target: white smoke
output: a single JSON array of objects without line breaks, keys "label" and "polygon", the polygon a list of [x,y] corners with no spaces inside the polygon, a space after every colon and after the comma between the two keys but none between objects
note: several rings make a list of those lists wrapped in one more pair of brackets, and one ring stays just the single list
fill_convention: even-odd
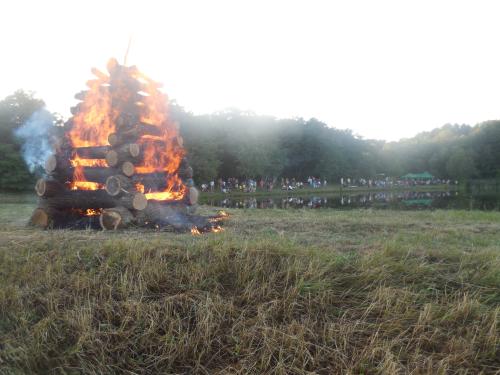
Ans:
[{"label": "white smoke", "polygon": [[44,108],[33,113],[31,117],[19,128],[15,131],[15,135],[23,141],[22,147],[21,149],[23,157],[30,171],[33,173],[37,167],[43,167],[48,157],[52,154],[51,137],[51,131],[55,120],[53,115]]}]

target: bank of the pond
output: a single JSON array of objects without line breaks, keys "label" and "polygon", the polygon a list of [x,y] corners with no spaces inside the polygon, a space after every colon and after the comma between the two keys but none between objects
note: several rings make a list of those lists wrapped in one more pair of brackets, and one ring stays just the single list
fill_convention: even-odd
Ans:
[{"label": "bank of the pond", "polygon": [[500,370],[499,334],[500,298],[500,212],[460,211],[407,212],[366,210],[229,210],[231,216],[222,233],[197,236],[152,232],[39,231],[23,226],[33,207],[30,203],[0,205],[0,367],[7,373],[297,373],[494,373]]}]

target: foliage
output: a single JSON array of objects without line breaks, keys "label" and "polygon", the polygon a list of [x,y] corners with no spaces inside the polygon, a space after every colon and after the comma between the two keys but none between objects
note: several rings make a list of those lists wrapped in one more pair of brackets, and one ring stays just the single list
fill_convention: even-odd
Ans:
[{"label": "foliage", "polygon": [[42,100],[35,98],[33,93],[20,90],[0,101],[0,190],[7,191],[11,191],[32,189],[33,185],[33,178],[21,156],[21,146],[18,139],[14,135],[14,131],[18,128],[37,110],[43,107],[44,103]]},{"label": "foliage", "polygon": [[307,121],[301,118],[280,120],[269,116],[259,116],[249,112],[242,112],[233,109],[208,115],[193,115],[174,104],[173,115],[180,124],[189,156],[198,182],[203,182],[220,177],[260,178],[293,177],[304,180],[310,175],[337,182],[341,177],[355,177],[376,178],[382,176],[400,176],[407,173],[428,171],[439,178],[464,180],[473,177],[490,177],[500,176],[500,121],[490,121],[473,127],[466,125],[447,125],[429,132],[423,132],[410,139],[404,139],[398,142],[388,142],[362,139],[353,135],[351,131],[333,128],[314,118]]},{"label": "foliage", "polygon": [[32,189],[34,185],[34,180],[24,162],[18,149],[17,150],[14,144],[0,143],[0,191],[18,191]]},{"label": "foliage", "polygon": [[[475,126],[447,124],[440,128],[397,142],[389,142],[361,139],[350,131],[334,128],[314,118],[307,120],[301,118],[281,119],[233,109],[218,112],[208,115],[195,115],[185,110],[174,101],[171,105],[171,118],[179,124],[188,157],[194,170],[194,176],[197,183],[228,177],[274,179],[282,177],[295,178],[304,181],[310,176],[326,179],[330,182],[338,182],[341,177],[360,178],[375,178],[383,176],[400,176],[407,173],[428,171],[437,177],[446,179],[491,178],[500,177],[500,121],[489,121]],[[13,133],[33,112],[43,106],[43,101],[34,97],[32,93],[19,91],[0,101],[0,148],[3,158],[0,168],[0,190],[32,188],[25,165],[17,155],[7,155],[7,153],[19,154],[20,146]]]}]

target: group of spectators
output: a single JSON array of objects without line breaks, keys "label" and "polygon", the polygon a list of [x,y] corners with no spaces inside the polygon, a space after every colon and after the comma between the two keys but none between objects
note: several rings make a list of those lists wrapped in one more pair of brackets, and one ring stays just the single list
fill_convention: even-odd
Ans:
[{"label": "group of spectators", "polygon": [[201,184],[201,190],[204,192],[210,192],[219,191],[224,193],[228,193],[233,191],[250,192],[254,192],[258,189],[264,191],[271,191],[278,186],[283,190],[291,190],[300,189],[306,186],[314,188],[326,187],[327,183],[326,179],[321,180],[320,178],[312,177],[308,177],[306,182],[299,181],[294,178],[286,178],[284,177],[279,180],[275,178],[269,179],[261,179],[257,180],[253,179],[240,179],[231,177],[226,179],[219,178],[218,180],[212,180],[206,183]]},{"label": "group of spectators", "polygon": [[375,179],[367,178],[341,178],[340,183],[342,187],[374,187],[378,188],[395,187],[413,186],[434,185],[443,185],[458,184],[458,181],[446,179],[433,178],[431,179],[405,179],[389,177],[382,178],[373,178]]},{"label": "group of spectators", "polygon": [[298,181],[294,178],[291,179],[287,178],[281,178],[281,190],[292,190],[299,189],[305,187],[318,188],[327,186],[327,180],[325,179],[321,180],[321,179],[313,176],[309,176],[306,181],[307,182]]},{"label": "group of spectators", "polygon": [[[211,180],[210,182],[201,184],[201,190],[204,192],[213,192],[217,190],[226,193],[233,191],[251,192],[255,192],[257,189],[257,180],[251,179],[241,180],[237,178],[229,178],[225,180],[220,177],[217,181]],[[264,189],[266,186],[265,181],[261,179],[259,182],[260,189]]]},{"label": "group of spectators", "polygon": [[[327,179],[323,179],[313,176],[309,176],[306,181],[300,181],[294,178],[283,177],[280,179],[275,178],[247,179],[241,179],[233,177],[225,179],[212,180],[206,183],[201,184],[201,190],[204,192],[212,192],[219,191],[225,193],[237,191],[246,192],[254,192],[258,189],[262,191],[271,191],[275,188],[279,188],[282,190],[292,190],[301,189],[305,187],[314,188],[323,188],[328,186]],[[339,180],[341,187],[353,187],[384,188],[421,185],[457,184],[457,181],[434,178],[425,180],[411,179],[405,179],[389,177],[377,178],[357,178],[343,177]]]}]

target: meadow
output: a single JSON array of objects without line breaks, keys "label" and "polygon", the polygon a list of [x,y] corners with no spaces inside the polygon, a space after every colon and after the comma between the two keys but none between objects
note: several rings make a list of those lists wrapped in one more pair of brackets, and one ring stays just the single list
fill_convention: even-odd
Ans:
[{"label": "meadow", "polygon": [[0,373],[11,374],[182,374],[316,374],[449,374],[500,373],[500,212],[461,211],[319,210],[231,210],[224,232],[198,236],[137,230],[114,232],[56,230],[43,231],[25,227],[34,203],[5,199],[0,207]]}]

